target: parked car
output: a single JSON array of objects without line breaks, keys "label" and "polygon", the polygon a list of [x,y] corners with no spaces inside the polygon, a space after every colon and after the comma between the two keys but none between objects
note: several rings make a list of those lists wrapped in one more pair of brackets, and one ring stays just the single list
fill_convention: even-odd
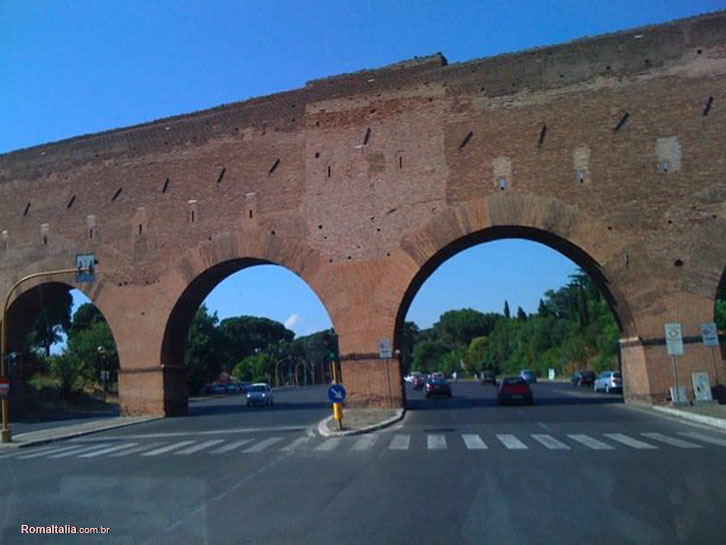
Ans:
[{"label": "parked car", "polygon": [[411,373],[410,373],[404,377],[405,382],[409,383],[414,384],[417,378],[419,377],[423,377],[423,374],[418,372],[413,372]]},{"label": "parked car", "polygon": [[596,378],[595,372],[590,371],[582,370],[573,374],[571,378],[572,385],[581,387],[584,386],[592,386]]},{"label": "parked car", "polygon": [[247,388],[246,401],[247,406],[262,405],[272,405],[274,402],[274,398],[272,390],[269,384],[265,383],[255,383]]},{"label": "parked car", "polygon": [[493,372],[488,371],[484,371],[481,375],[481,383],[484,384],[489,384],[496,385],[496,378]]},{"label": "parked car", "polygon": [[425,394],[426,398],[436,395],[442,395],[450,398],[452,395],[451,388],[444,376],[437,376],[435,377],[430,377],[425,384]]},{"label": "parked car", "polygon": [[498,404],[502,405],[506,403],[515,402],[533,405],[534,401],[532,391],[528,383],[521,377],[503,377],[500,382],[497,393],[497,400]]},{"label": "parked car", "polygon": [[605,393],[616,392],[622,392],[622,377],[620,372],[614,371],[605,371],[599,375],[592,385],[595,392],[604,391]]},{"label": "parked car", "polygon": [[529,384],[536,383],[536,375],[534,371],[530,370],[526,369],[528,370],[521,370],[520,373],[520,378],[521,378]]},{"label": "parked car", "polygon": [[426,379],[423,375],[419,375],[414,379],[413,386],[415,390],[419,390],[423,388],[425,384],[426,380]]},{"label": "parked car", "polygon": [[227,393],[226,392],[226,390],[224,386],[220,384],[214,384],[207,386],[206,391],[209,394],[218,395]]}]

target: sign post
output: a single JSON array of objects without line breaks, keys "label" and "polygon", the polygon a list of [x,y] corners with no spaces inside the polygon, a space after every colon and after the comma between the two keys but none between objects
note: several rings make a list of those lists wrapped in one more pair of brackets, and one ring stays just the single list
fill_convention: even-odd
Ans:
[{"label": "sign post", "polygon": [[671,356],[674,379],[674,387],[672,396],[672,400],[674,407],[682,402],[679,389],[675,356],[678,355],[683,355],[683,345],[681,325],[680,323],[672,323],[668,324],[665,324],[665,335],[667,350],[668,354]]},{"label": "sign post", "polygon": [[333,404],[333,411],[334,419],[338,421],[339,427],[342,431],[342,406],[346,396],[346,391],[342,384],[331,384],[328,390],[328,398]]},{"label": "sign post", "polygon": [[385,360],[387,381],[389,404],[389,406],[392,406],[392,394],[390,374],[390,368],[389,364],[393,354],[392,345],[391,340],[387,338],[381,338],[378,343],[379,347],[379,358]]},{"label": "sign post", "polygon": [[714,354],[714,346],[719,346],[718,337],[718,332],[716,324],[712,322],[712,323],[701,324],[701,329],[703,344],[709,347],[710,351],[715,383],[718,387],[719,383]]}]

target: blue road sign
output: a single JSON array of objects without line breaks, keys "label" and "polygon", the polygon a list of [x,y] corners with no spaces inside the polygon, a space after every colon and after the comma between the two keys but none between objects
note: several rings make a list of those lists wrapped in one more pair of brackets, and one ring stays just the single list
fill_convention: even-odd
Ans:
[{"label": "blue road sign", "polygon": [[[95,254],[76,254],[75,263],[76,261],[76,267],[80,272],[76,272],[75,279],[76,283],[92,283],[94,279]],[[90,269],[88,270],[81,270],[83,269]]]},{"label": "blue road sign", "polygon": [[336,403],[341,403],[345,400],[346,394],[346,390],[342,385],[338,384],[334,384],[329,387],[328,392],[328,397],[331,402]]}]

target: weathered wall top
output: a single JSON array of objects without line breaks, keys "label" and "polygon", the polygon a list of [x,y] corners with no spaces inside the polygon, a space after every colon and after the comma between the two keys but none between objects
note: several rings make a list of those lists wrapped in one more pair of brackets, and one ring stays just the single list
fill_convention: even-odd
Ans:
[{"label": "weathered wall top", "polygon": [[[302,127],[301,115],[306,104],[328,99],[375,93],[403,87],[422,86],[437,88],[448,93],[475,92],[487,97],[498,97],[528,91],[555,89],[603,77],[618,77],[664,70],[683,55],[702,55],[710,48],[723,46],[726,29],[726,12],[717,12],[659,25],[647,26],[592,38],[583,38],[565,44],[543,47],[449,65],[441,54],[403,61],[385,67],[310,81],[303,88],[132,126],[41,145],[0,155],[0,183],[19,178],[35,178],[85,162],[98,162],[157,151],[167,151],[175,147],[191,143],[198,144],[216,136],[235,135],[246,125],[274,131],[296,131]],[[704,60],[704,71],[709,68]]]}]

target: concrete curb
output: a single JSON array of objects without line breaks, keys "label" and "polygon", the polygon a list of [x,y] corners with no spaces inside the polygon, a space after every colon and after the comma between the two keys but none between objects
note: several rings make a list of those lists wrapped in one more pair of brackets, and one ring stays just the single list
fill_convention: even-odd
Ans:
[{"label": "concrete curb", "polygon": [[359,429],[342,431],[333,431],[328,429],[327,423],[333,419],[332,415],[319,422],[317,429],[318,434],[324,437],[336,437],[357,435],[366,433],[387,427],[403,419],[405,415],[405,409],[401,408],[396,411],[396,415],[388,419],[381,422],[364,427]]},{"label": "concrete curb", "polygon": [[678,418],[695,422],[726,430],[726,420],[714,417],[703,415],[690,413],[676,409],[658,406],[651,407],[655,411],[664,413]]},{"label": "concrete curb", "polygon": [[94,426],[92,422],[78,425],[65,426],[60,428],[53,428],[32,432],[23,433],[13,437],[13,443],[0,443],[0,452],[4,449],[22,448],[71,439],[99,432],[152,421],[164,418],[163,416],[151,416],[149,417],[140,417],[131,421],[118,422],[97,421],[98,425]]}]

